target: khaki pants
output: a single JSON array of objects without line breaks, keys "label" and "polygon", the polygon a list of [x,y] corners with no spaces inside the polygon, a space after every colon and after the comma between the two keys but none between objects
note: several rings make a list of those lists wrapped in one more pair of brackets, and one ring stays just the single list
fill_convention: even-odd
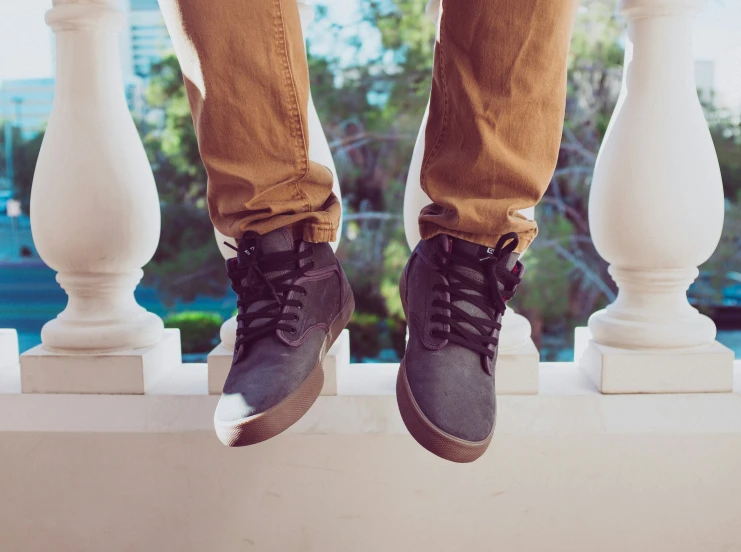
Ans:
[{"label": "khaki pants", "polygon": [[[436,51],[421,184],[433,203],[423,209],[418,221],[423,239],[444,233],[493,247],[501,235],[515,231],[520,237],[520,252],[525,249],[537,234],[537,225],[517,212],[536,204],[546,190],[556,164],[565,107],[567,52],[577,0],[445,0]],[[237,238],[248,229],[262,234],[291,224],[309,242],[333,241],[340,219],[340,205],[332,190],[332,176],[327,168],[308,159],[308,114],[309,78],[296,0],[159,0],[184,76],[201,155],[208,174],[208,202],[212,220],[221,233]]]}]

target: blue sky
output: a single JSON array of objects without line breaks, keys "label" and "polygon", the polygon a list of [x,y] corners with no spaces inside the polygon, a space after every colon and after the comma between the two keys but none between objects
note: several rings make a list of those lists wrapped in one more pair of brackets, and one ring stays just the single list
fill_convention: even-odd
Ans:
[{"label": "blue sky", "polygon": [[[52,50],[51,33],[44,21],[44,13],[51,5],[51,0],[0,0],[0,80],[5,79],[44,77],[52,75]],[[716,86],[727,103],[735,107],[741,106],[741,0],[708,0],[707,7],[698,19],[695,34],[695,58],[713,60],[716,67]],[[331,7],[331,13],[338,22],[349,22],[353,20],[355,0],[342,0]]]}]

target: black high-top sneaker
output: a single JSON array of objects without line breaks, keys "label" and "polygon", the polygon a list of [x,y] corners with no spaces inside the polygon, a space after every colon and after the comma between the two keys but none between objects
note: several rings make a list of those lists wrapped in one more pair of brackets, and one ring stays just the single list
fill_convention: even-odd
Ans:
[{"label": "black high-top sneaker", "polygon": [[322,362],[328,350],[349,321],[354,309],[354,299],[347,279],[329,244],[305,242],[294,238],[290,229],[283,228],[261,236],[248,232],[238,241],[237,257],[226,261],[227,272],[238,297],[238,331],[232,366],[213,418],[217,436],[226,446],[242,446],[257,443],[273,437],[295,423],[312,405],[320,393],[324,380]]},{"label": "black high-top sneaker", "polygon": [[397,378],[397,400],[401,415],[412,436],[424,447],[440,457],[457,462],[472,462],[484,453],[492,438],[496,412],[494,372],[501,321],[506,308],[506,301],[512,297],[524,271],[515,249],[518,243],[517,234],[511,233],[502,237],[494,249],[444,235],[421,241],[413,253],[402,275],[400,286],[401,297],[409,329],[409,339]]}]

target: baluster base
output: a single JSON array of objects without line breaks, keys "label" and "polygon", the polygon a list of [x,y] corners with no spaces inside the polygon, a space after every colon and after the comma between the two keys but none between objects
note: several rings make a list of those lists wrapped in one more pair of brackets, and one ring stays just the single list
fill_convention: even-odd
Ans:
[{"label": "baluster base", "polygon": [[82,353],[76,354],[52,352],[39,345],[20,355],[21,375],[21,392],[26,393],[110,394],[144,394],[165,372],[177,368],[182,362],[180,332],[176,329],[166,329],[162,339],[154,345],[109,353]]},{"label": "baluster base", "polygon": [[716,341],[698,347],[666,349],[625,349],[598,344],[592,338],[589,327],[576,328],[575,337],[575,361],[604,394],[652,393],[681,393],[732,392],[734,352]]},{"label": "baluster base", "polygon": [[530,336],[532,332],[530,323],[527,318],[517,313],[511,308],[507,308],[502,321],[503,328],[500,336],[498,357],[496,367],[496,382],[497,394],[515,395],[520,394],[537,394],[539,389],[539,353]]},{"label": "baluster base", "polygon": [[44,325],[41,331],[41,341],[48,352],[88,355],[147,348],[160,342],[163,336],[163,322],[159,317],[140,306],[134,296],[134,290],[144,274],[140,268],[129,272],[117,274],[75,273],[58,273],[56,279],[68,296],[68,303],[64,311]]},{"label": "baluster base", "polygon": [[707,345],[714,341],[716,334],[715,325],[711,319],[701,313],[687,301],[687,290],[699,273],[697,267],[665,269],[637,270],[626,269],[611,265],[608,270],[620,289],[615,301],[604,309],[591,314],[588,325],[595,340],[601,344],[624,349],[665,349],[669,350]]},{"label": "baluster base", "polygon": [[[337,373],[340,367],[349,365],[350,359],[349,330],[344,329],[328,352],[323,362],[324,382],[321,395],[337,395]],[[233,355],[233,349],[221,342],[207,357],[208,369],[208,388],[209,394],[221,395],[224,383],[231,367]]]},{"label": "baluster base", "polygon": [[540,362],[539,351],[529,337],[525,343],[516,348],[499,351],[496,365],[495,380],[497,395],[507,395],[538,394],[539,388],[539,366]]}]

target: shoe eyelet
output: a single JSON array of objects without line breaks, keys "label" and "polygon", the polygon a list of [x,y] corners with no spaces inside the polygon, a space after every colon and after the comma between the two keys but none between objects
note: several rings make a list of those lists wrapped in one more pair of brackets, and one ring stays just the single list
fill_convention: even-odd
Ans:
[{"label": "shoe eyelet", "polygon": [[297,305],[297,309],[300,310],[302,310],[304,305],[302,304],[304,303],[299,303],[299,305]]},{"label": "shoe eyelet", "polygon": [[291,334],[295,334],[297,330],[294,328],[290,328],[292,329],[288,332]]},{"label": "shoe eyelet", "polygon": [[296,314],[294,314],[294,320],[297,321],[301,318]]}]

